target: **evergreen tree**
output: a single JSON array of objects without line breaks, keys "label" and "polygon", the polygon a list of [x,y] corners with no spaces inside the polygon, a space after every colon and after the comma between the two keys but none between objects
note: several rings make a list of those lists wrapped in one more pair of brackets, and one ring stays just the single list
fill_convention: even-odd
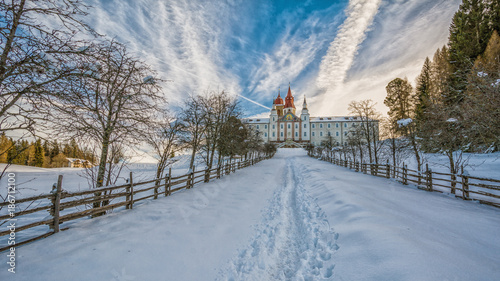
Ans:
[{"label": "evergreen tree", "polygon": [[384,104],[390,108],[388,113],[392,127],[394,129],[396,134],[400,134],[408,138],[410,141],[416,158],[418,171],[421,171],[421,159],[418,145],[416,139],[416,123],[412,120],[415,116],[415,96],[413,93],[413,89],[410,83],[405,79],[396,78],[389,83],[386,88],[387,96],[384,101]]},{"label": "evergreen tree", "polygon": [[463,101],[467,83],[467,78],[475,60],[479,55],[483,53],[486,47],[488,39],[492,32],[490,24],[489,17],[487,13],[488,7],[484,0],[464,0],[460,6],[458,11],[454,15],[450,29],[449,41],[450,57],[450,62],[452,67],[451,80],[451,90],[445,100],[446,104],[454,104]]},{"label": "evergreen tree", "polygon": [[420,74],[417,78],[416,89],[416,98],[417,98],[415,110],[415,119],[417,123],[417,127],[419,122],[425,118],[425,112],[428,105],[430,101],[431,91],[431,62],[427,56]]},{"label": "evergreen tree", "polygon": [[38,139],[34,144],[34,166],[39,167],[43,167],[44,161],[44,151],[40,139]]},{"label": "evergreen tree", "polygon": [[[390,117],[392,122],[395,123],[403,119],[414,118],[413,109],[415,104],[413,92],[413,88],[410,83],[406,79],[396,78],[390,82],[386,87],[387,95],[383,103],[390,108],[388,114]],[[406,130],[403,126],[398,130],[402,131]]]},{"label": "evergreen tree", "polygon": [[433,104],[439,103],[443,103],[445,98],[449,96],[450,86],[451,66],[449,62],[449,49],[445,46],[440,50],[438,49],[434,55],[433,60],[431,66],[431,80],[430,103]]},{"label": "evergreen tree", "polygon": [[44,154],[46,156],[50,156],[50,148],[49,141],[47,140],[45,140],[43,144]]},{"label": "evergreen tree", "polygon": [[493,32],[494,31],[500,32],[500,0],[489,0],[488,7],[488,13],[487,11],[490,28]]},{"label": "evergreen tree", "polygon": [[463,111],[464,117],[464,123],[468,137],[473,144],[476,150],[500,150],[500,72],[500,38],[496,30],[492,36],[484,53],[476,61],[472,72],[469,78],[468,93]]},{"label": "evergreen tree", "polygon": [[2,133],[0,136],[0,163],[8,163],[8,156],[9,150],[13,148],[13,144],[11,140],[7,137],[6,138],[5,133]]},{"label": "evergreen tree", "polygon": [[60,153],[60,148],[58,143],[56,139],[55,141],[52,142],[50,153],[50,158],[52,159]]}]

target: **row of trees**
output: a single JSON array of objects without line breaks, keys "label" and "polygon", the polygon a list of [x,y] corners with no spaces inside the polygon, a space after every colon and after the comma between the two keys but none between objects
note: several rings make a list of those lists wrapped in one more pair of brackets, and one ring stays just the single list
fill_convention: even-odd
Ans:
[{"label": "row of trees", "polygon": [[432,60],[426,58],[421,73],[417,78],[415,89],[406,79],[396,78],[387,85],[387,96],[384,102],[389,108],[389,130],[394,138],[403,137],[410,143],[418,164],[419,172],[421,168],[421,152],[439,152],[448,156],[451,174],[456,174],[462,160],[462,152],[466,151],[475,152],[498,151],[500,147],[500,40],[498,33],[500,29],[500,0],[464,0],[459,9],[453,17],[448,44],[437,50]]},{"label": "row of trees", "polygon": [[[124,44],[96,33],[84,22],[89,8],[82,0],[52,0],[30,1],[0,1],[0,42],[1,46],[0,63],[0,134],[22,135],[21,139],[38,139],[29,146],[50,159],[36,160],[36,165],[52,164],[55,158],[61,155],[88,159],[97,165],[97,169],[89,169],[90,182],[94,188],[115,183],[127,155],[134,147],[149,144],[158,160],[157,178],[162,176],[170,158],[176,150],[189,149],[193,152],[190,165],[193,169],[195,155],[201,151],[207,166],[211,167],[225,156],[232,156],[265,151],[257,137],[248,132],[238,119],[240,112],[234,99],[221,90],[188,97],[182,109],[176,113],[169,112],[162,85],[166,82],[146,63],[132,54]],[[66,151],[53,143],[43,142],[39,139],[49,139],[49,135],[56,136],[62,143],[77,140],[82,147],[87,147],[88,151]],[[2,157],[15,149],[12,141],[11,148],[0,152]]]},{"label": "row of trees", "polygon": [[59,144],[57,140],[49,142],[47,139],[42,143],[41,139],[30,141],[24,139],[14,140],[3,134],[0,137],[0,163],[24,165],[39,167],[51,168],[66,167],[68,163],[67,158],[75,158],[87,160],[93,163],[95,157],[92,152],[87,149],[81,149],[74,139],[67,143]]},{"label": "row of trees", "polygon": [[[456,174],[463,161],[462,152],[490,152],[500,150],[500,38],[498,34],[500,30],[500,0],[464,0],[459,9],[453,17],[448,44],[437,50],[432,59],[426,58],[415,87],[405,78],[397,78],[389,82],[386,88],[387,94],[384,103],[389,109],[388,118],[384,119],[374,108],[374,103],[370,100],[353,102],[348,106],[351,113],[362,118],[361,124],[347,136],[347,146],[335,147],[332,140],[325,140],[317,150],[328,151],[332,154],[337,153],[342,157],[377,163],[390,160],[395,164],[401,164],[401,160],[412,154],[416,161],[418,171],[422,170],[423,152],[444,153],[449,158],[449,167],[452,174]],[[368,120],[380,120],[381,130],[377,131],[376,123]]]}]

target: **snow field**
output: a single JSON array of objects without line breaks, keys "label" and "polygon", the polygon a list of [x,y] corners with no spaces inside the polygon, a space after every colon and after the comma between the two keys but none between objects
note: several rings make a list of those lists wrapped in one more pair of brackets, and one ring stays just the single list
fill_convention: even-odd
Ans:
[{"label": "snow field", "polygon": [[16,249],[16,275],[7,272],[6,257],[0,257],[0,280],[141,280],[345,280],[497,280],[500,275],[500,213],[496,208],[465,201],[447,195],[427,192],[389,180],[359,173],[308,157],[301,149],[280,149],[275,157],[222,178],[170,196],[144,202],[133,209],[120,211],[99,218],[76,222],[70,229]]}]

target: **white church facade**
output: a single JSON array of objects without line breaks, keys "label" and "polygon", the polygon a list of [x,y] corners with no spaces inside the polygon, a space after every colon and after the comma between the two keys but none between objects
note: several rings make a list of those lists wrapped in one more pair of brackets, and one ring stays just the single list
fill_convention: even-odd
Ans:
[{"label": "white church facade", "polygon": [[[265,142],[276,143],[278,147],[285,146],[296,146],[303,147],[309,143],[315,146],[321,145],[322,142],[330,140],[337,146],[343,146],[348,144],[349,135],[354,133],[358,126],[362,125],[362,118],[351,116],[343,116],[311,117],[307,105],[305,97],[300,115],[296,115],[296,110],[292,93],[289,85],[287,96],[284,102],[278,92],[278,97],[274,100],[271,112],[269,118],[248,118],[242,119],[243,124],[249,129],[258,134]],[[370,120],[376,128],[378,133],[378,120]]]}]

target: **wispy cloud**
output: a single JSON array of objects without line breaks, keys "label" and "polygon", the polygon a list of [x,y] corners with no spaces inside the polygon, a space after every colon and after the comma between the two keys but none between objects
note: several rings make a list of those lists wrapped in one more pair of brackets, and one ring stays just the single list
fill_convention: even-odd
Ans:
[{"label": "wispy cloud", "polygon": [[411,81],[418,72],[425,57],[432,55],[436,48],[445,43],[450,19],[461,0],[362,0],[322,1],[251,1],[235,0],[231,1],[177,0],[88,0],[94,8],[88,20],[98,31],[127,43],[136,54],[156,69],[163,78],[175,81],[166,84],[164,90],[172,106],[181,101],[186,94],[202,92],[209,89],[224,89],[230,94],[243,96],[244,107],[249,115],[268,110],[262,107],[271,106],[271,98],[276,95],[278,86],[286,87],[290,81],[297,101],[307,94],[310,111],[316,115],[323,114],[334,115],[347,114],[347,105],[352,99],[371,98],[383,105],[386,83],[397,76],[407,76]]},{"label": "wispy cloud", "polygon": [[[316,72],[317,64],[321,54],[325,51],[329,43],[335,36],[336,29],[340,21],[339,14],[338,5],[333,5],[323,10],[319,10],[308,14],[306,18],[298,22],[296,19],[301,17],[296,13],[284,13],[282,16],[286,22],[285,27],[276,41],[271,51],[262,55],[259,65],[256,65],[250,76],[251,82],[249,86],[249,90],[255,97],[269,99],[277,94],[278,86],[285,87],[291,82],[294,90],[301,93],[308,85],[298,82],[309,74],[304,72]],[[282,89],[283,93],[287,89]]]},{"label": "wispy cloud", "polygon": [[336,38],[330,45],[327,55],[323,57],[317,79],[317,84],[319,88],[325,88],[331,91],[336,90],[337,87],[343,83],[352,64],[359,46],[365,38],[365,34],[378,10],[381,0],[351,0],[347,9],[347,18],[340,28]]},{"label": "wispy cloud", "polygon": [[228,35],[224,28],[230,24],[231,13],[236,7],[225,2],[141,0],[131,1],[114,1],[108,2],[96,0],[93,4],[95,11],[91,20],[98,31],[128,43],[137,54],[160,72],[163,77],[174,81],[165,85],[165,91],[171,101],[181,100],[186,93],[195,92],[222,87],[230,93],[235,94],[240,93],[239,78],[218,63],[223,60],[221,52],[224,43]]},{"label": "wispy cloud", "polygon": [[[426,56],[432,56],[436,49],[446,43],[449,25],[452,17],[462,0],[385,0],[379,3],[377,12],[372,18],[372,23],[364,28],[364,33],[360,38],[353,56],[344,64],[344,69],[338,66],[324,67],[326,71],[319,74],[316,82],[324,88],[317,96],[311,99],[310,108],[315,109],[318,114],[327,114],[331,112],[338,114],[348,114],[347,106],[350,101],[354,100],[371,99],[378,103],[377,110],[385,114],[388,109],[382,104],[386,95],[385,86],[393,79],[397,77],[407,77],[412,83],[420,71],[424,60]],[[335,60],[341,61],[341,57]],[[342,54],[342,50],[337,53]]]}]

